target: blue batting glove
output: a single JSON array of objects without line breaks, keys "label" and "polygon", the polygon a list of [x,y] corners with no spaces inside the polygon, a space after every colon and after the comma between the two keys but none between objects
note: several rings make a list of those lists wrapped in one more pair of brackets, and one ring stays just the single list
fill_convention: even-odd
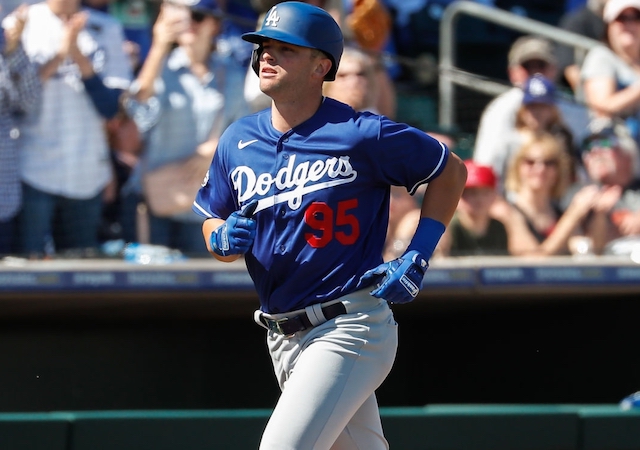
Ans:
[{"label": "blue batting glove", "polygon": [[231,214],[225,222],[211,233],[210,240],[210,245],[213,252],[221,256],[226,256],[247,253],[255,238],[257,223],[252,217],[258,204],[258,200],[253,200],[239,210]]},{"label": "blue batting glove", "polygon": [[428,267],[428,261],[418,252],[413,250],[406,253],[401,257],[390,262],[384,263],[377,267],[366,272],[361,278],[361,282],[377,278],[381,279],[377,286],[370,294],[375,297],[384,299],[391,303],[395,303],[399,304],[411,302],[418,294],[420,290],[424,276]]}]

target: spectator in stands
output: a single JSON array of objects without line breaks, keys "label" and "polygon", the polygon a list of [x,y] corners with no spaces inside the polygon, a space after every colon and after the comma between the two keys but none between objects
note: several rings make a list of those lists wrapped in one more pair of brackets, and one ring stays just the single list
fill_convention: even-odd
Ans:
[{"label": "spectator in stands", "polygon": [[[498,177],[504,177],[508,164],[523,143],[530,135],[545,132],[550,133],[558,138],[567,154],[571,157],[572,162],[571,181],[575,181],[577,170],[577,152],[574,146],[573,135],[565,123],[557,105],[556,88],[552,81],[540,74],[535,74],[526,81],[523,88],[524,93],[521,104],[516,113],[515,126],[509,133],[503,136],[501,142],[495,144],[491,160],[483,161],[484,164],[491,165]],[[480,155],[476,155],[476,160],[481,159]]]},{"label": "spectator in stands", "polygon": [[147,56],[151,42],[151,31],[153,16],[151,5],[151,0],[87,0],[90,2],[106,2],[108,7],[108,12],[114,16],[123,26],[125,38],[128,42],[134,43],[139,50],[139,60],[141,64]]},{"label": "spectator in stands", "polygon": [[522,145],[510,163],[505,184],[507,190],[515,193],[515,198],[510,203],[511,211],[506,224],[510,237],[510,250],[513,255],[536,255],[545,256],[569,253],[568,242],[571,237],[580,234],[584,234],[583,225],[588,213],[592,210],[598,190],[597,186],[585,186],[575,193],[567,209],[562,211],[559,204],[570,183],[571,160],[559,140],[554,136],[547,133],[535,135]]},{"label": "spectator in stands", "polygon": [[[113,176],[111,181],[104,190],[103,201],[102,221],[99,231],[99,241],[102,245],[105,241],[123,239],[125,234],[128,237],[135,236],[135,232],[123,231],[122,216],[121,210],[122,202],[121,196],[122,188],[137,161],[137,157],[140,150],[140,141],[135,124],[120,106],[118,113],[106,123],[106,130],[113,170]],[[82,5],[111,15],[119,21],[124,27],[125,40],[123,44],[123,50],[130,64],[133,74],[137,73],[148,49],[150,41],[150,30],[144,31],[143,25],[148,19],[144,0],[136,0],[124,3],[118,0],[82,0]],[[135,28],[129,29],[126,24],[131,19]],[[136,18],[127,16],[132,13]]]},{"label": "spectator in stands", "polygon": [[527,80],[524,89],[523,103],[516,116],[516,130],[521,134],[547,132],[556,137],[561,143],[571,160],[571,183],[576,182],[581,175],[579,151],[572,133],[566,122],[558,105],[559,101],[555,85],[552,81],[541,75],[537,74]]},{"label": "spectator in stands", "polygon": [[98,242],[97,233],[101,220],[103,191],[111,179],[112,172],[104,130],[105,119],[116,115],[120,95],[129,85],[132,76],[129,64],[123,51],[123,34],[121,25],[109,15],[90,9],[81,9],[80,0],[47,0],[29,7],[27,24],[22,37],[27,54],[38,66],[43,86],[43,104],[36,121],[23,128],[24,142],[21,161],[24,200],[19,222],[21,250],[31,255],[43,254],[49,242],[53,245],[53,252],[74,249],[95,249]]},{"label": "spectator in stands", "polygon": [[599,253],[609,241],[625,236],[640,235],[640,180],[638,176],[640,172],[640,157],[637,144],[621,121],[595,120],[592,126],[592,134],[584,141],[582,159],[590,181],[600,189],[589,224],[589,234],[592,238],[595,253]]},{"label": "spectator in stands", "polygon": [[146,16],[145,2],[142,0],[136,0],[126,3],[131,10],[138,11],[135,13],[139,16],[137,20],[138,25],[132,31],[125,26],[125,21],[128,20],[127,13],[130,9],[115,9],[117,5],[122,8],[122,5],[114,0],[82,0],[82,6],[89,8],[111,15],[119,21],[123,26],[123,30],[125,34],[124,51],[132,65],[132,70],[136,73],[142,61],[146,56],[150,42],[150,29],[145,33],[141,27],[144,20],[149,20]]},{"label": "spectator in stands", "polygon": [[[447,0],[443,2],[435,2],[428,8],[429,1],[425,0],[384,0],[385,4],[390,11],[394,20],[392,28],[395,42],[399,54],[406,57],[414,58],[425,52],[436,53],[438,46],[439,23],[444,9],[451,0]],[[422,27],[415,27],[417,22]]]},{"label": "spectator in stands", "polygon": [[247,0],[241,1],[222,0],[219,5],[226,15],[223,18],[222,30],[217,39],[217,45],[225,49],[224,52],[230,52],[232,56],[236,58],[238,62],[248,68],[250,64],[254,45],[242,39],[241,35],[246,32],[254,31],[258,15]]},{"label": "spectator in stands", "polygon": [[[521,106],[524,95],[523,88],[527,80],[535,74],[539,74],[552,81],[556,79],[557,73],[557,64],[554,54],[554,49],[550,41],[536,36],[523,36],[515,41],[511,47],[508,57],[508,75],[513,87],[490,102],[482,113],[475,141],[473,159],[479,164],[492,166],[499,179],[503,179],[506,157],[502,145],[506,136],[512,135],[515,129],[517,112]],[[588,123],[588,111],[585,107],[563,97],[559,96],[556,103],[563,119],[573,136],[574,144],[578,144],[585,136]]]},{"label": "spectator in stands", "polygon": [[[376,108],[379,113],[393,119],[396,118],[397,99],[395,86],[393,82],[401,73],[401,69],[395,58],[396,54],[396,49],[392,31],[393,25],[393,18],[383,0],[364,1],[342,0],[344,19],[342,28],[346,41],[368,53],[374,61],[374,70],[378,92],[378,97],[376,101]],[[387,56],[382,58],[383,53]]]},{"label": "spectator in stands", "polygon": [[35,65],[29,61],[21,43],[21,36],[27,20],[27,5],[22,5],[12,12],[11,26],[6,30],[0,26],[0,254],[8,254],[16,251],[15,239],[16,235],[16,219],[22,203],[22,195],[19,171],[20,123],[35,112],[41,101],[41,86]]},{"label": "spectator in stands", "polygon": [[[558,26],[567,31],[582,35],[595,40],[602,40],[605,29],[605,24],[602,16],[604,7],[607,0],[587,0],[585,4],[564,14],[561,18]],[[573,93],[578,93],[580,89],[580,68],[582,63],[582,59],[576,60],[574,48],[566,45],[558,45],[557,51],[559,74],[558,82],[563,87],[569,88]]]},{"label": "spectator in stands", "polygon": [[465,160],[468,174],[464,190],[454,216],[441,239],[435,254],[441,256],[505,255],[509,255],[509,243],[507,230],[504,224],[490,215],[491,206],[497,196],[497,178],[491,166],[480,166],[471,160]]},{"label": "spectator in stands", "polygon": [[[144,145],[141,161],[136,167],[125,188],[129,200],[135,202],[143,193],[150,207],[149,228],[151,243],[177,249],[192,255],[209,255],[202,244],[201,219],[191,211],[192,196],[184,209],[168,215],[154,210],[152,199],[157,193],[143,189],[146,179],[152,171],[180,165],[179,169],[183,182],[195,185],[194,196],[207,171],[220,135],[229,124],[249,112],[243,96],[244,79],[246,68],[228,53],[216,46],[216,38],[221,31],[223,12],[215,0],[199,0],[188,6],[164,3],[153,29],[153,38],[151,48],[126,101],[128,111],[143,135]],[[135,207],[126,210],[135,212]]]},{"label": "spectator in stands", "polygon": [[619,117],[624,118],[634,138],[640,143],[640,0],[608,0],[604,8],[603,16],[606,26],[604,41],[606,45],[595,47],[588,52],[581,69],[584,98],[594,117],[614,118]]},{"label": "spectator in stands", "polygon": [[342,56],[335,80],[324,84],[324,95],[330,97],[347,104],[358,111],[369,111],[377,113],[376,103],[377,105],[378,89],[377,80],[375,72],[374,61],[368,54],[359,49],[352,47],[345,47]]},{"label": "spectator in stands", "polygon": [[99,233],[99,240],[101,244],[113,240],[123,240],[127,242],[133,242],[138,240],[135,218],[137,214],[131,214],[129,210],[124,210],[125,204],[123,190],[133,170],[138,163],[142,147],[141,136],[136,124],[122,106],[116,115],[106,122],[106,131],[114,173],[112,181],[105,191],[109,191],[107,196],[105,193],[102,217],[102,223]]}]

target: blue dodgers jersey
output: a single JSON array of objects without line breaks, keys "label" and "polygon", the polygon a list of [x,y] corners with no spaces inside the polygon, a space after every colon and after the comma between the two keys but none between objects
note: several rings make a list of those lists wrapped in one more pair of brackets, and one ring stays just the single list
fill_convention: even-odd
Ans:
[{"label": "blue dodgers jersey", "polygon": [[260,200],[254,216],[257,222],[256,238],[250,252],[245,255],[247,269],[255,284],[263,311],[269,313],[287,312],[336,298],[363,287],[359,281],[364,272],[382,263],[382,252],[388,226],[390,185],[404,186],[413,194],[418,187],[439,175],[446,163],[449,151],[443,144],[417,129],[368,112],[356,112],[345,104],[326,98],[314,117],[283,134],[272,128],[270,109],[239,119],[224,131],[208,173],[194,203],[193,211],[207,218],[225,218],[253,199]]}]

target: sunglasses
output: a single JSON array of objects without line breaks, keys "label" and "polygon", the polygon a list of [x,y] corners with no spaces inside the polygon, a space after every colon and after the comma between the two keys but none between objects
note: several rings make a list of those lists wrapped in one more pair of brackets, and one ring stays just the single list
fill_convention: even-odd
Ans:
[{"label": "sunglasses", "polygon": [[625,23],[637,22],[640,21],[640,13],[631,13],[629,14],[622,14],[615,19],[614,19],[616,22]]},{"label": "sunglasses", "polygon": [[585,151],[590,151],[594,149],[594,148],[607,149],[617,148],[619,143],[617,139],[613,138],[605,138],[603,139],[594,139],[587,143],[585,147]]},{"label": "sunglasses", "polygon": [[524,164],[531,167],[538,164],[541,164],[546,168],[558,167],[559,162],[556,158],[550,159],[543,159],[545,160],[540,159],[524,158],[522,161]]},{"label": "sunglasses", "polygon": [[207,16],[206,14],[198,11],[191,11],[191,19],[193,22],[200,23],[204,21]]},{"label": "sunglasses", "polygon": [[341,72],[337,73],[337,77],[340,78],[346,78],[352,76],[362,78],[368,78],[368,73],[364,71],[359,71],[357,72],[352,72],[348,73],[344,72],[340,73]]},{"label": "sunglasses", "polygon": [[549,64],[545,61],[536,59],[532,59],[522,63],[522,67],[528,72],[533,73],[544,71],[548,68]]}]

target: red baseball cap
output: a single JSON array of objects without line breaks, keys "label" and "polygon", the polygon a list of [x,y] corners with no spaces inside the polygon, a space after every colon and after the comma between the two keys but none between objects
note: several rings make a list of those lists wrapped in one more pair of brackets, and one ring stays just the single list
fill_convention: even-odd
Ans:
[{"label": "red baseball cap", "polygon": [[490,166],[480,165],[470,160],[465,160],[464,162],[467,169],[467,178],[465,188],[475,188],[482,187],[495,188],[497,180],[494,171]]}]

